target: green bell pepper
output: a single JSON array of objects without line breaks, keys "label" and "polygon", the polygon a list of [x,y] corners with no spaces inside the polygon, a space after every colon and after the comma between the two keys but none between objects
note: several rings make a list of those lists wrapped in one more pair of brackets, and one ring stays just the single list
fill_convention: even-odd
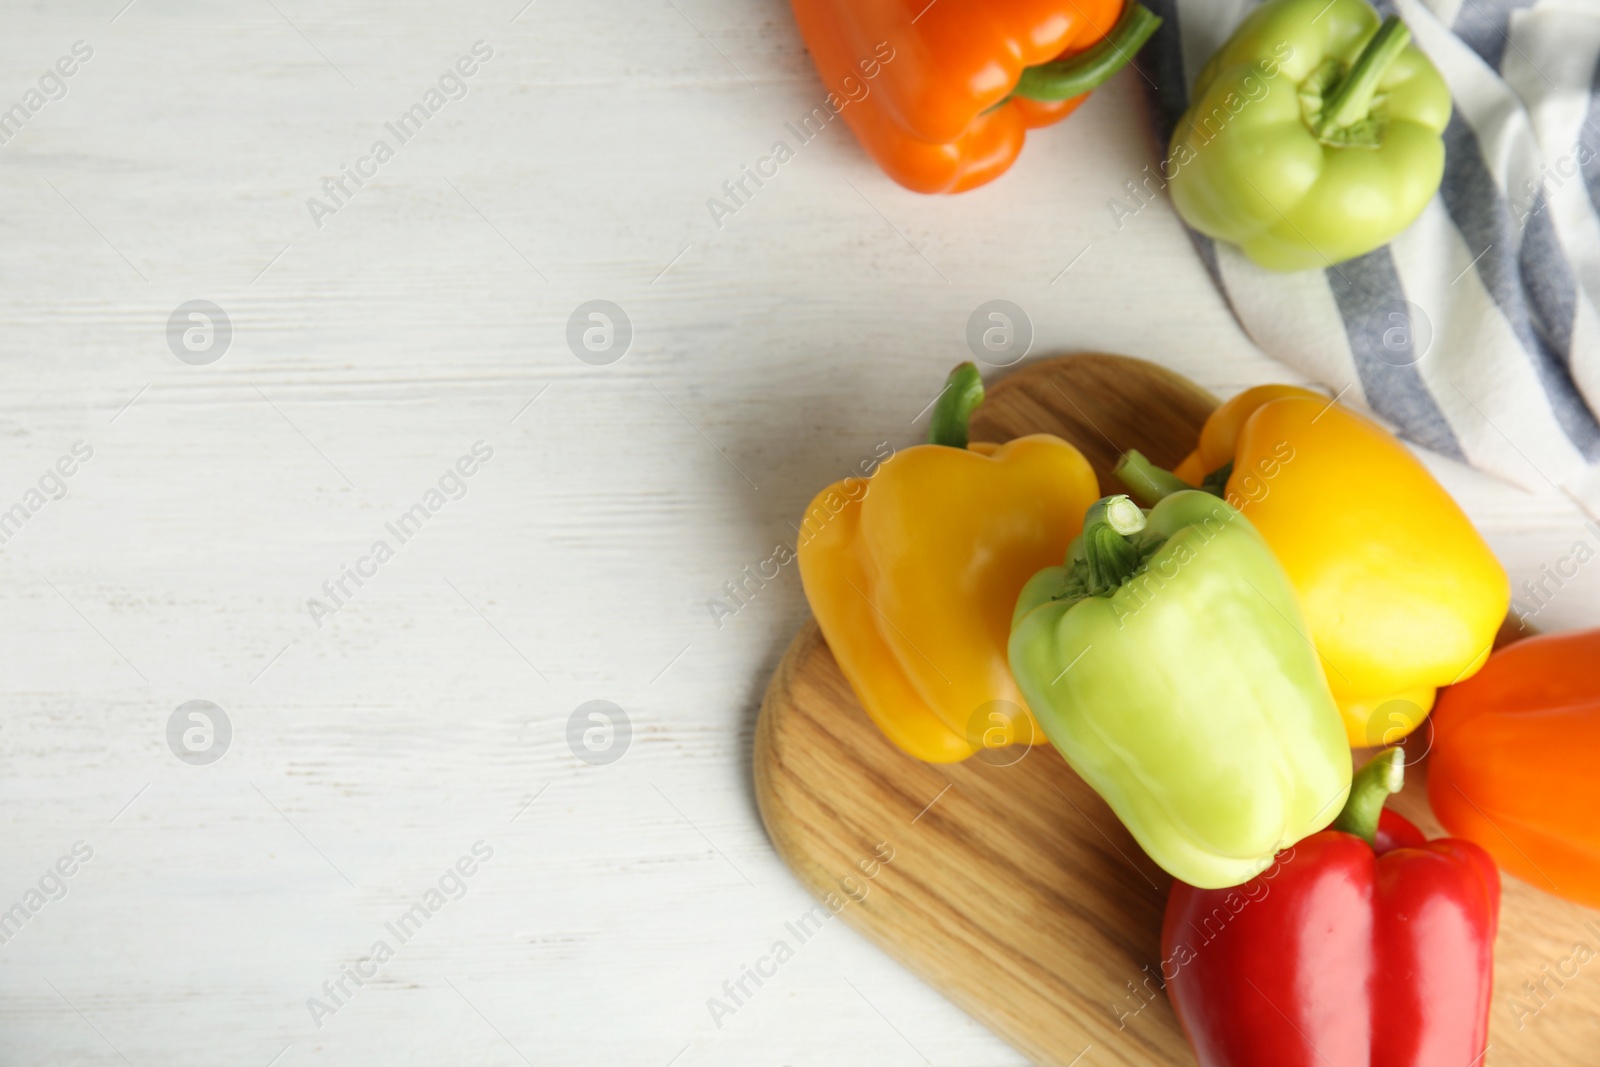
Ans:
[{"label": "green bell pepper", "polygon": [[1270,866],[1276,852],[1331,824],[1343,806],[1351,783],[1351,758],[1340,719],[1288,578],[1259,533],[1235,508],[1207,492],[1188,490],[1169,495],[1146,514],[1126,496],[1107,497],[1092,506],[1063,566],[1044,569],[1025,584],[1014,613],[1008,651],[1011,670],[1047,737],[1077,772],[1102,796],[1153,860],[1175,877],[1203,889],[1241,884]]},{"label": "green bell pepper", "polygon": [[1204,234],[1237,244],[1256,263],[1279,272],[1320,268],[1367,253],[1389,241],[1414,221],[1440,186],[1445,154],[1441,136],[1453,109],[1449,92],[1437,70],[1410,42],[1410,32],[1396,16],[1383,20],[1365,0],[1269,0],[1249,13],[1230,40],[1203,67],[1170,145],[1167,177],[1175,207],[1188,224]]}]

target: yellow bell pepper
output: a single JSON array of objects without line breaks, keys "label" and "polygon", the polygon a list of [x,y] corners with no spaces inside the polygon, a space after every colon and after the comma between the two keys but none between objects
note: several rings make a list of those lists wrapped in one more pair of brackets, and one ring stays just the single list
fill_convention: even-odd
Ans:
[{"label": "yellow bell pepper", "polygon": [[1510,601],[1509,579],[1489,548],[1456,503],[1403,444],[1374,422],[1307,389],[1271,384],[1248,390],[1219,407],[1206,422],[1196,450],[1168,475],[1130,452],[1117,473],[1137,499],[1151,501],[1179,488],[1201,486],[1221,495],[1247,516],[1278,557],[1298,595],[1352,747],[1391,745],[1417,727],[1433,705],[1436,689],[1469,677],[1485,663]]},{"label": "yellow bell pepper", "polygon": [[1077,448],[1050,434],[1028,435],[1001,445],[967,441],[967,419],[983,397],[982,384],[973,363],[953,370],[934,411],[930,443],[907,448],[885,460],[864,484],[835,483],[818,494],[809,507],[797,553],[805,593],[825,639],[868,714],[890,740],[911,755],[929,762],[958,762],[980,750],[1044,740],[1009,670],[1007,652],[1013,610],[1020,590],[1039,569],[1061,562],[1099,491],[1095,473]]}]

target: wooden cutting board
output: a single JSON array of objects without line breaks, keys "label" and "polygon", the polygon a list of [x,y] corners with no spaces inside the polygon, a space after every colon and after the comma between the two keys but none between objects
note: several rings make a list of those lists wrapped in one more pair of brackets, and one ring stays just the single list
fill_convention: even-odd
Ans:
[{"label": "wooden cutting board", "polygon": [[[874,942],[1038,1064],[1055,1066],[1194,1064],[1157,977],[1160,924],[1170,878],[1145,856],[1106,805],[1047,745],[941,767],[918,762],[893,747],[866,718],[813,621],[796,636],[768,687],[755,735],[753,770],[760,811],[776,850],[805,885]],[[1109,472],[1120,452],[1134,447],[1168,468],[1189,452],[1216,399],[1182,377],[1146,361],[1088,353],[1035,362],[994,383],[972,423],[972,439],[998,442],[1033,432],[1053,432],[1082,449],[1100,475],[1103,492],[1119,491]],[[1559,986],[1547,977],[1580,941],[1600,953],[1600,913],[1569,904],[1506,875],[1487,1067],[1531,1067],[1596,1063],[1600,1046],[1600,957]],[[1426,806],[1425,760],[1409,768],[1406,789],[1393,805],[1434,837],[1444,833]],[[1535,1000],[1522,983],[1545,983],[1549,992]]]}]

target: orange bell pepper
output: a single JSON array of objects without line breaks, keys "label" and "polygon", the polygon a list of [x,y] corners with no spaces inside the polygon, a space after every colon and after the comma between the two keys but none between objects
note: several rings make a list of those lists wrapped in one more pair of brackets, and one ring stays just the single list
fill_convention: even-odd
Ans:
[{"label": "orange bell pepper", "polygon": [[904,449],[883,462],[865,484],[835,483],[819,493],[808,508],[797,552],[804,590],[823,636],[870,718],[892,742],[911,755],[930,762],[956,762],[979,752],[1045,740],[1008,668],[1007,648],[1017,595],[1036,571],[1061,561],[1099,493],[1095,472],[1076,447],[1050,434],[1033,434],[999,445],[967,441],[966,419],[984,395],[977,370],[970,362],[954,370],[935,408],[930,443]]},{"label": "orange bell pepper", "polygon": [[1529,637],[1496,652],[1473,678],[1441,691],[1433,714],[1434,736],[1428,764],[1429,800],[1434,813],[1452,835],[1474,841],[1490,853],[1501,868],[1534,886],[1589,907],[1600,907],[1600,781],[1595,768],[1600,736],[1600,629]]},{"label": "orange bell pepper", "polygon": [[1019,154],[1027,129],[1057,122],[1072,112],[1093,89],[1127,63],[1162,21],[1134,0],[1077,0],[791,0],[799,28],[828,91],[830,109],[843,117],[867,152],[897,182],[920,193],[958,192],[986,183],[1005,171]]}]

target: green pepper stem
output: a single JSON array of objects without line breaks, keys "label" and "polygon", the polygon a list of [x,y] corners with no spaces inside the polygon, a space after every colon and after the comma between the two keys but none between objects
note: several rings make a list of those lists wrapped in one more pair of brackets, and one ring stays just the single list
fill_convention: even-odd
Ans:
[{"label": "green pepper stem", "polygon": [[1333,828],[1360,837],[1370,845],[1374,843],[1380,815],[1387,797],[1402,790],[1404,779],[1404,749],[1390,748],[1382,752],[1367,764],[1354,776],[1347,802],[1333,824]]},{"label": "green pepper stem", "polygon": [[1084,51],[1069,57],[1025,68],[1011,94],[1016,97],[1049,102],[1072,99],[1096,88],[1125,66],[1162,23],[1162,19],[1136,0],[1128,0],[1118,20],[1106,36]]},{"label": "green pepper stem", "polygon": [[1151,506],[1175,492],[1196,488],[1165,469],[1156,466],[1137,450],[1129,450],[1120,458],[1113,471],[1114,475],[1141,505]]},{"label": "green pepper stem", "polygon": [[1086,513],[1081,542],[1084,561],[1087,565],[1087,586],[1091,595],[1105,595],[1119,587],[1139,567],[1140,550],[1128,537],[1145,529],[1147,520],[1143,511],[1127,495],[1115,495],[1099,499]]},{"label": "green pepper stem", "polygon": [[1396,15],[1389,15],[1336,87],[1326,97],[1317,133],[1319,137],[1327,138],[1334,130],[1351,126],[1367,118],[1380,81],[1411,40],[1410,30]]},{"label": "green pepper stem", "polygon": [[1103,522],[1117,533],[1126,536],[1142,531],[1147,524],[1147,519],[1143,511],[1126,495],[1114,495],[1102,499],[1092,506],[1086,514],[1086,524]]},{"label": "green pepper stem", "polygon": [[969,422],[972,414],[983,401],[984,389],[981,377],[974,363],[969,361],[956,366],[948,376],[943,390],[934,405],[930,422],[929,443],[964,449],[968,443]]}]

